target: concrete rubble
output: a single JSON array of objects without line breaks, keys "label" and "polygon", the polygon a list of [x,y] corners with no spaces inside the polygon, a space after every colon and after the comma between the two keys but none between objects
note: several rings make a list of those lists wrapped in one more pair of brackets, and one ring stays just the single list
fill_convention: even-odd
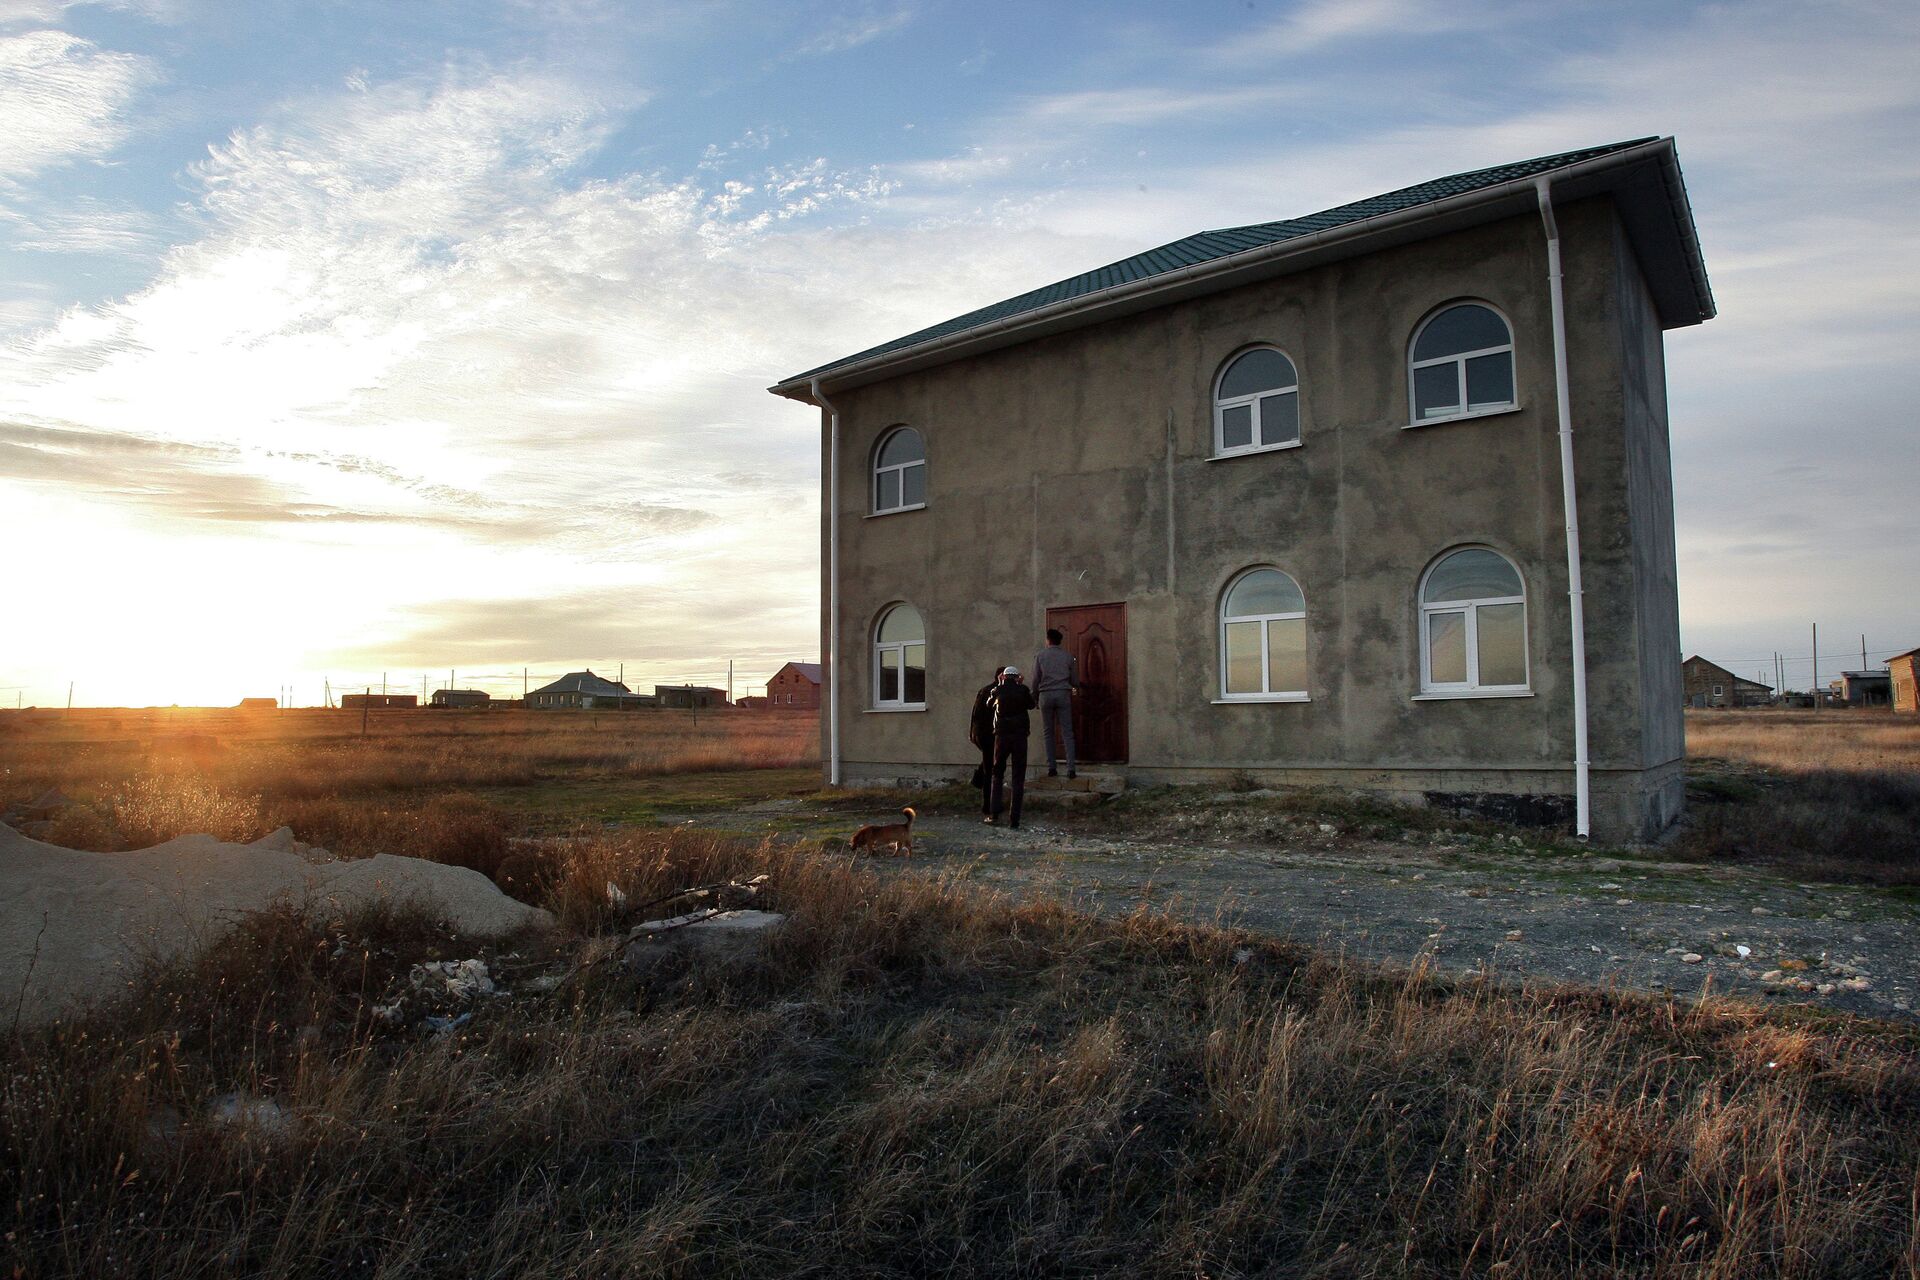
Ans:
[{"label": "concrete rubble", "polygon": [[205,835],[182,836],[145,850],[98,854],[47,844],[0,824],[0,993],[18,1008],[18,1021],[25,1026],[71,1015],[124,994],[145,964],[182,959],[215,940],[247,914],[282,902],[328,918],[377,902],[420,905],[465,937],[496,937],[553,923],[549,913],[509,898],[478,871],[386,854],[359,860],[339,860],[297,841],[286,828],[251,844],[226,843]]}]

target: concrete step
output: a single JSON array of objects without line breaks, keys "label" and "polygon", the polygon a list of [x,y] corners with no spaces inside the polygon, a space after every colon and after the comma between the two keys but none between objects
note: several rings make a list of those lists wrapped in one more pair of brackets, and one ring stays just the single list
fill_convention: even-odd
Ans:
[{"label": "concrete step", "polygon": [[1028,793],[1092,794],[1102,796],[1117,794],[1127,788],[1125,773],[1110,770],[1080,771],[1077,777],[1069,778],[1063,773],[1055,777],[1047,777],[1043,768],[1037,772],[1030,771],[1027,786]]}]

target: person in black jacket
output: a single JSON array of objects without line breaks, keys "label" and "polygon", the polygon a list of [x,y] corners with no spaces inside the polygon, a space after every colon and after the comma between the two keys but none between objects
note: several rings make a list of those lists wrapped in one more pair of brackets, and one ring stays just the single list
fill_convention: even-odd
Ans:
[{"label": "person in black jacket", "polygon": [[993,812],[991,800],[994,743],[992,695],[996,690],[1002,670],[996,666],[991,680],[977,691],[971,710],[968,736],[970,742],[980,753],[980,762],[973,776],[973,784],[981,790],[982,814],[990,816]]},{"label": "person in black jacket", "polygon": [[1017,829],[1020,823],[1031,721],[1030,712],[1036,707],[1031,691],[1022,683],[1019,670],[1010,666],[1004,669],[991,697],[994,749],[991,806],[985,821],[991,825],[1005,809],[1006,774],[1010,767],[1012,772],[1011,786],[1010,827]]}]

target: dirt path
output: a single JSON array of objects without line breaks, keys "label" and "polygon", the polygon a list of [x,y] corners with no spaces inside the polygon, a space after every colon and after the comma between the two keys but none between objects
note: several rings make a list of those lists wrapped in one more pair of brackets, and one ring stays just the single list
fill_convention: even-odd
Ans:
[{"label": "dirt path", "polygon": [[[1395,841],[1342,836],[1331,824],[1304,824],[1274,840],[1119,835],[1038,810],[1019,831],[983,826],[973,815],[929,814],[916,827],[916,858],[898,865],[923,870],[957,869],[978,883],[1014,893],[1057,893],[1100,911],[1130,911],[1141,905],[1306,942],[1378,962],[1405,964],[1426,955],[1442,973],[1478,972],[1691,995],[1703,989],[1818,1003],[1864,1015],[1920,1017],[1920,903],[1883,890],[1792,882],[1758,872],[1657,861],[1657,856],[1548,855],[1522,847],[1503,852],[1493,839],[1420,833]],[[848,834],[858,820],[780,799],[738,810],[689,815],[699,826],[796,836]]]}]

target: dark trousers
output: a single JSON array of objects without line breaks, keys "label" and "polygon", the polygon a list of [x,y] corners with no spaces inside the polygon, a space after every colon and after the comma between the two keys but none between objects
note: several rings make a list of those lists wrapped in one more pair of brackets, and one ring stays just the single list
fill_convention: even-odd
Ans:
[{"label": "dark trousers", "polygon": [[980,755],[980,784],[983,814],[991,815],[993,811],[992,802],[993,773],[995,750],[995,741],[990,735],[979,745]]},{"label": "dark trousers", "polygon": [[995,743],[990,814],[996,817],[1005,810],[1006,773],[1011,767],[1011,823],[1017,827],[1020,820],[1027,764],[1028,740],[1025,735],[1017,737],[997,737]]},{"label": "dark trousers", "polygon": [[1049,774],[1056,772],[1056,731],[1063,741],[1067,768],[1070,773],[1076,772],[1076,746],[1073,727],[1071,690],[1064,689],[1047,691],[1038,696],[1046,745],[1046,756]]}]

